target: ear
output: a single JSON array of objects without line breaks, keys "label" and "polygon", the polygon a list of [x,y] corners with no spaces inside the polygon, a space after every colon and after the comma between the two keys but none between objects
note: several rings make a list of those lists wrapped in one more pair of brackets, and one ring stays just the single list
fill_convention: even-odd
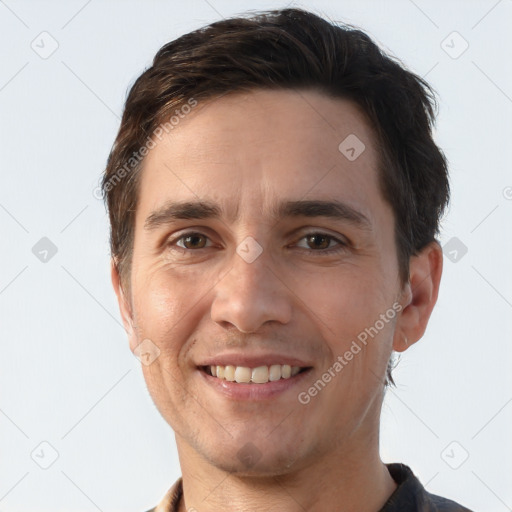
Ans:
[{"label": "ear", "polygon": [[422,337],[426,329],[431,314],[437,300],[443,265],[443,255],[441,247],[437,241],[433,241],[426,246],[416,255],[410,258],[410,275],[409,282],[404,286],[401,296],[400,302],[403,308],[400,316],[397,321],[393,341],[393,350],[397,352],[403,352]]},{"label": "ear", "polygon": [[129,298],[127,298],[123,289],[119,273],[118,267],[114,258],[111,258],[111,279],[114,290],[116,294],[124,327],[129,339],[130,347],[133,351],[137,344],[136,334],[135,330],[131,305]]}]

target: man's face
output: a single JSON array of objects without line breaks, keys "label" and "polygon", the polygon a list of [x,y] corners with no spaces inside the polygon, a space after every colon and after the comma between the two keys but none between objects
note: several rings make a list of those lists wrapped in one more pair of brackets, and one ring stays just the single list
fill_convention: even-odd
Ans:
[{"label": "man's face", "polygon": [[[155,405],[183,443],[208,462],[228,471],[249,471],[248,457],[258,461],[251,471],[262,474],[279,474],[303,467],[338,448],[355,447],[377,429],[386,367],[400,315],[389,312],[401,300],[392,208],[384,201],[378,186],[378,158],[374,137],[364,117],[350,101],[333,99],[313,91],[255,91],[251,93],[230,95],[200,105],[148,153],[142,171],[137,209],[131,279],[133,328],[130,338],[131,350],[147,338],[160,349],[159,355],[151,364],[141,366]],[[216,363],[250,368],[286,364],[308,369],[298,374],[264,384],[229,382],[207,374],[202,366]],[[219,217],[188,218],[146,223],[151,214],[173,203],[200,202],[217,206]],[[274,215],[285,202],[334,201],[345,205],[345,216],[327,216],[328,209],[292,209],[283,216]],[[308,391],[322,377],[325,385],[317,384],[317,392]]]}]

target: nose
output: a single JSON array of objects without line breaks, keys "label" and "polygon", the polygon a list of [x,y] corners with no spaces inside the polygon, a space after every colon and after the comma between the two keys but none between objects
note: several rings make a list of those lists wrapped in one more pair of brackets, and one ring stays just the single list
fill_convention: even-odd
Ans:
[{"label": "nose", "polygon": [[238,253],[234,253],[231,268],[218,283],[215,288],[214,297],[211,308],[211,319],[226,328],[229,323],[233,325],[240,331],[246,333],[256,332],[264,324],[268,322],[278,322],[285,325],[290,321],[292,314],[292,298],[290,289],[284,284],[281,276],[278,277],[278,272],[272,268],[272,263],[264,251],[252,263],[243,259]]}]

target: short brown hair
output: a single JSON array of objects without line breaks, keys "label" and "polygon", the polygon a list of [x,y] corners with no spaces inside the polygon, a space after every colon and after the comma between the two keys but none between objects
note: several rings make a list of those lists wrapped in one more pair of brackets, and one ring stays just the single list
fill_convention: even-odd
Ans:
[{"label": "short brown hair", "polygon": [[[440,219],[449,200],[447,163],[442,152],[433,141],[432,130],[437,105],[432,88],[420,77],[409,71],[394,58],[386,54],[363,32],[349,25],[330,22],[308,11],[294,8],[259,12],[216,22],[187,34],[164,45],[157,53],[151,66],[140,75],[131,88],[127,97],[119,130],[108,159],[101,186],[110,217],[110,240],[111,252],[125,288],[129,290],[135,219],[141,163],[140,149],[149,145],[158,126],[192,99],[197,102],[230,93],[262,89],[315,89],[331,97],[353,100],[365,113],[377,136],[380,156],[379,177],[382,195],[393,208],[400,283],[405,284],[409,279],[409,259],[438,236]],[[387,377],[393,383],[389,367]]]}]

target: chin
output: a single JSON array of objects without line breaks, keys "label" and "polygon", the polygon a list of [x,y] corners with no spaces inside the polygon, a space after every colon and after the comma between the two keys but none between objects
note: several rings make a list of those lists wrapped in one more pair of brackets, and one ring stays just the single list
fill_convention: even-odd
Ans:
[{"label": "chin", "polygon": [[267,443],[261,440],[259,444],[257,439],[254,441],[246,440],[241,442],[231,440],[231,444],[219,444],[216,446],[222,446],[222,451],[212,453],[211,446],[206,457],[211,464],[223,471],[242,477],[273,477],[288,474],[300,467],[299,456],[296,443],[291,442],[288,448],[282,443],[277,446]]}]

